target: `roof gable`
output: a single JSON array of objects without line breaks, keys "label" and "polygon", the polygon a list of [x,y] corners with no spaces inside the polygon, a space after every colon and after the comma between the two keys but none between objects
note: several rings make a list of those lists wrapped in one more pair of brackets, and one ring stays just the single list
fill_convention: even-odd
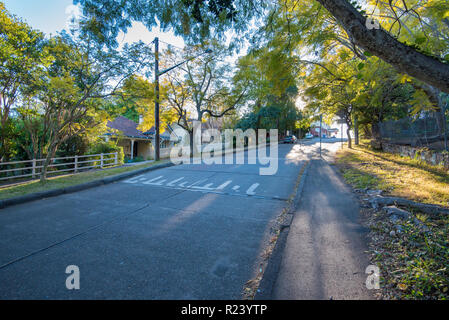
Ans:
[{"label": "roof gable", "polygon": [[[144,133],[137,129],[138,124],[131,120],[123,116],[119,116],[113,121],[108,121],[107,126],[109,128],[121,131],[124,136],[135,138],[152,139],[155,133],[155,129],[154,126],[148,131]],[[170,125],[168,125],[166,131],[160,134],[161,138],[165,140],[170,140],[170,135],[173,131]]]},{"label": "roof gable", "polygon": [[137,129],[138,124],[131,120],[123,116],[119,116],[113,121],[108,121],[107,126],[109,128],[121,131],[125,136],[131,137],[144,138],[148,138],[141,131]]}]

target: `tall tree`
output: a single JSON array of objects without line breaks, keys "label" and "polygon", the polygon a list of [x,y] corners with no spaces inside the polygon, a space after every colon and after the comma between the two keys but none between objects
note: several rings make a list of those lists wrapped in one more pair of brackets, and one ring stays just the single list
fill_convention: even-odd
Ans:
[{"label": "tall tree", "polygon": [[[244,85],[230,89],[232,76],[229,64],[225,62],[227,50],[216,42],[212,41],[203,46],[196,46],[188,47],[182,52],[177,52],[169,50],[164,53],[165,60],[164,64],[168,66],[175,65],[178,61],[188,60],[185,64],[165,75],[167,91],[166,94],[167,102],[176,112],[178,125],[190,133],[191,141],[191,150],[193,150],[193,125],[192,120],[196,120],[201,122],[209,118],[220,118],[233,112],[242,102],[247,89]],[[191,57],[196,57],[205,52],[206,48],[211,49],[212,53],[193,59]]]},{"label": "tall tree", "polygon": [[40,117],[43,123],[42,136],[48,139],[44,150],[45,158],[41,175],[41,182],[46,180],[47,169],[59,146],[71,137],[87,130],[97,125],[95,113],[101,105],[100,99],[116,94],[124,80],[133,75],[149,64],[151,57],[148,47],[142,43],[127,45],[120,52],[112,49],[106,49],[87,35],[73,30],[72,34],[63,33],[56,37],[50,39],[46,47],[51,62],[46,65],[42,65],[39,77],[35,79],[34,90],[28,93],[28,99],[31,103],[25,105],[20,110],[25,120],[33,117]]},{"label": "tall tree", "polygon": [[[156,25],[158,19],[164,29],[171,28],[187,38],[196,40],[210,36],[211,31],[223,36],[225,29],[232,27],[238,32],[247,29],[249,18],[267,16],[269,20],[278,15],[285,15],[288,29],[293,32],[293,37],[297,37],[294,32],[304,28],[310,30],[313,26],[302,20],[295,19],[295,12],[310,6],[310,2],[303,0],[272,1],[268,5],[263,1],[255,0],[251,1],[231,0],[195,0],[164,3],[152,3],[142,0],[121,1],[99,0],[74,0],[83,5],[84,12],[95,15],[94,25],[99,34],[105,34],[109,37],[115,38],[119,30],[126,30],[131,24],[131,20],[141,21],[150,28]],[[433,51],[430,55],[417,48],[415,44],[407,44],[397,39],[381,25],[377,28],[362,9],[356,8],[357,2],[353,4],[346,0],[316,0],[321,6],[315,7],[311,15],[314,19],[314,23],[320,25],[325,21],[321,19],[323,7],[331,14],[344,33],[347,43],[358,51],[357,47],[376,55],[396,68],[401,72],[408,74],[449,94],[449,63],[436,57]],[[433,9],[417,11],[410,8],[413,1],[388,1],[391,6],[403,6],[407,13],[420,15],[421,21],[425,21],[429,16],[437,11],[441,11],[439,24],[449,28],[449,3],[444,0],[436,0],[428,1],[428,7]],[[278,12],[279,6],[287,9],[283,14]],[[274,10],[265,10],[268,6]]]},{"label": "tall tree", "polygon": [[[126,104],[129,109],[130,105],[135,107],[137,118],[140,122],[138,128],[144,132],[150,130],[155,124],[155,115],[154,108],[155,92],[154,83],[140,76],[133,75],[127,79],[121,89],[119,100]],[[176,120],[176,112],[171,108],[167,102],[167,82],[163,81],[160,87],[160,128],[163,132],[167,126]]]},{"label": "tall tree", "polygon": [[4,4],[0,2],[0,161],[7,160],[10,156],[12,140],[13,124],[10,118],[10,113],[14,104],[19,100],[21,91],[27,90],[27,87],[31,85],[42,63],[45,63],[44,36],[41,32],[33,29],[17,17],[10,14],[5,8]]}]

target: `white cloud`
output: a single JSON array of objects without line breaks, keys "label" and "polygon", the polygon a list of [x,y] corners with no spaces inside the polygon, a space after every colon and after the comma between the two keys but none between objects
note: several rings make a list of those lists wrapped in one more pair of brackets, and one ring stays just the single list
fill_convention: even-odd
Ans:
[{"label": "white cloud", "polygon": [[163,32],[157,27],[155,27],[150,30],[141,22],[132,22],[132,26],[127,31],[127,33],[120,32],[117,39],[120,44],[128,43],[129,44],[135,42],[141,41],[148,44],[152,42],[156,36],[163,42],[160,45],[161,49],[166,47],[165,42],[181,48],[185,46],[184,40],[180,37],[175,36],[173,32]]},{"label": "white cloud", "polygon": [[70,5],[68,5],[65,9],[65,14],[67,15],[65,28],[69,31],[72,27],[76,26],[77,22],[76,21],[78,20],[82,13],[81,8],[72,4]]}]

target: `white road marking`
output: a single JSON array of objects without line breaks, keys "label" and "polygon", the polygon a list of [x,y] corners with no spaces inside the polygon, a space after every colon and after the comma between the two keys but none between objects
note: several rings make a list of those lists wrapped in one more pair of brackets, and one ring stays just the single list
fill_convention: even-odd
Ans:
[{"label": "white road marking", "polygon": [[[167,183],[168,179],[163,179],[164,176],[159,176],[146,181],[143,181],[146,179],[144,175],[139,176],[123,181],[126,183],[140,183],[146,185],[164,186],[166,187],[188,189],[195,189],[191,191],[215,191],[219,192],[222,191],[232,183],[232,180],[228,180],[223,183],[217,187],[213,187],[214,183],[208,183],[203,186],[199,186],[199,184],[207,182],[208,179],[203,179],[195,182],[195,183],[188,185],[190,183],[187,181],[180,183],[186,177],[181,177],[171,181],[172,182]],[[259,183],[255,183],[250,186],[246,192],[246,194],[252,196],[256,195],[256,190],[260,185]],[[240,192],[241,186],[236,185],[231,188],[235,192]]]},{"label": "white road marking", "polygon": [[134,177],[130,179],[123,181],[126,183],[137,183],[140,179],[141,181],[143,176],[144,178],[144,175],[140,175],[135,177]]},{"label": "white road marking", "polygon": [[183,177],[180,178],[175,180],[167,184],[167,186],[173,187],[173,185],[174,187],[176,183],[179,182],[185,178]]},{"label": "white road marking", "polygon": [[258,183],[253,184],[247,191],[246,194],[249,195],[255,195],[256,193],[254,192],[260,184]]},{"label": "white road marking", "polygon": [[200,184],[200,183],[208,181],[206,180],[208,179],[203,179],[201,180],[200,180],[194,183],[187,187],[187,188],[191,188],[195,186],[196,185]]},{"label": "white road marking", "polygon": [[206,185],[201,187],[202,186],[196,186],[192,187],[192,188],[200,190],[205,190],[212,191],[216,189],[211,187],[213,184],[214,183],[210,183]]},{"label": "white road marking", "polygon": [[229,180],[227,181],[215,189],[218,190],[224,190],[228,185],[232,183],[232,180]]},{"label": "white road marking", "polygon": [[163,176],[159,176],[159,177],[154,178],[150,180],[143,182],[141,183],[146,184],[154,184],[154,182],[162,178],[163,178]]},{"label": "white road marking", "polygon": [[152,185],[161,186],[165,185],[163,184],[168,180],[165,179],[157,182],[153,183],[152,184]]},{"label": "white road marking", "polygon": [[185,184],[188,183],[186,182],[188,181],[184,182],[180,184],[179,183],[179,187],[186,188]]}]

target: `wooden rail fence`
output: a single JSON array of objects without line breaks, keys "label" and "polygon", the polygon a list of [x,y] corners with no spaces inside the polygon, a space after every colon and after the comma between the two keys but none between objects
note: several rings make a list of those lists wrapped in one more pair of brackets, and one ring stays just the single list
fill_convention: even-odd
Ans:
[{"label": "wooden rail fence", "polygon": [[[118,165],[118,153],[111,153],[66,157],[52,158],[47,170],[47,174],[55,174],[65,172],[71,172],[76,173],[87,170],[97,168],[102,168]],[[45,159],[32,159],[32,160],[5,162],[0,162],[0,181],[29,178],[34,179],[40,175]]]}]

